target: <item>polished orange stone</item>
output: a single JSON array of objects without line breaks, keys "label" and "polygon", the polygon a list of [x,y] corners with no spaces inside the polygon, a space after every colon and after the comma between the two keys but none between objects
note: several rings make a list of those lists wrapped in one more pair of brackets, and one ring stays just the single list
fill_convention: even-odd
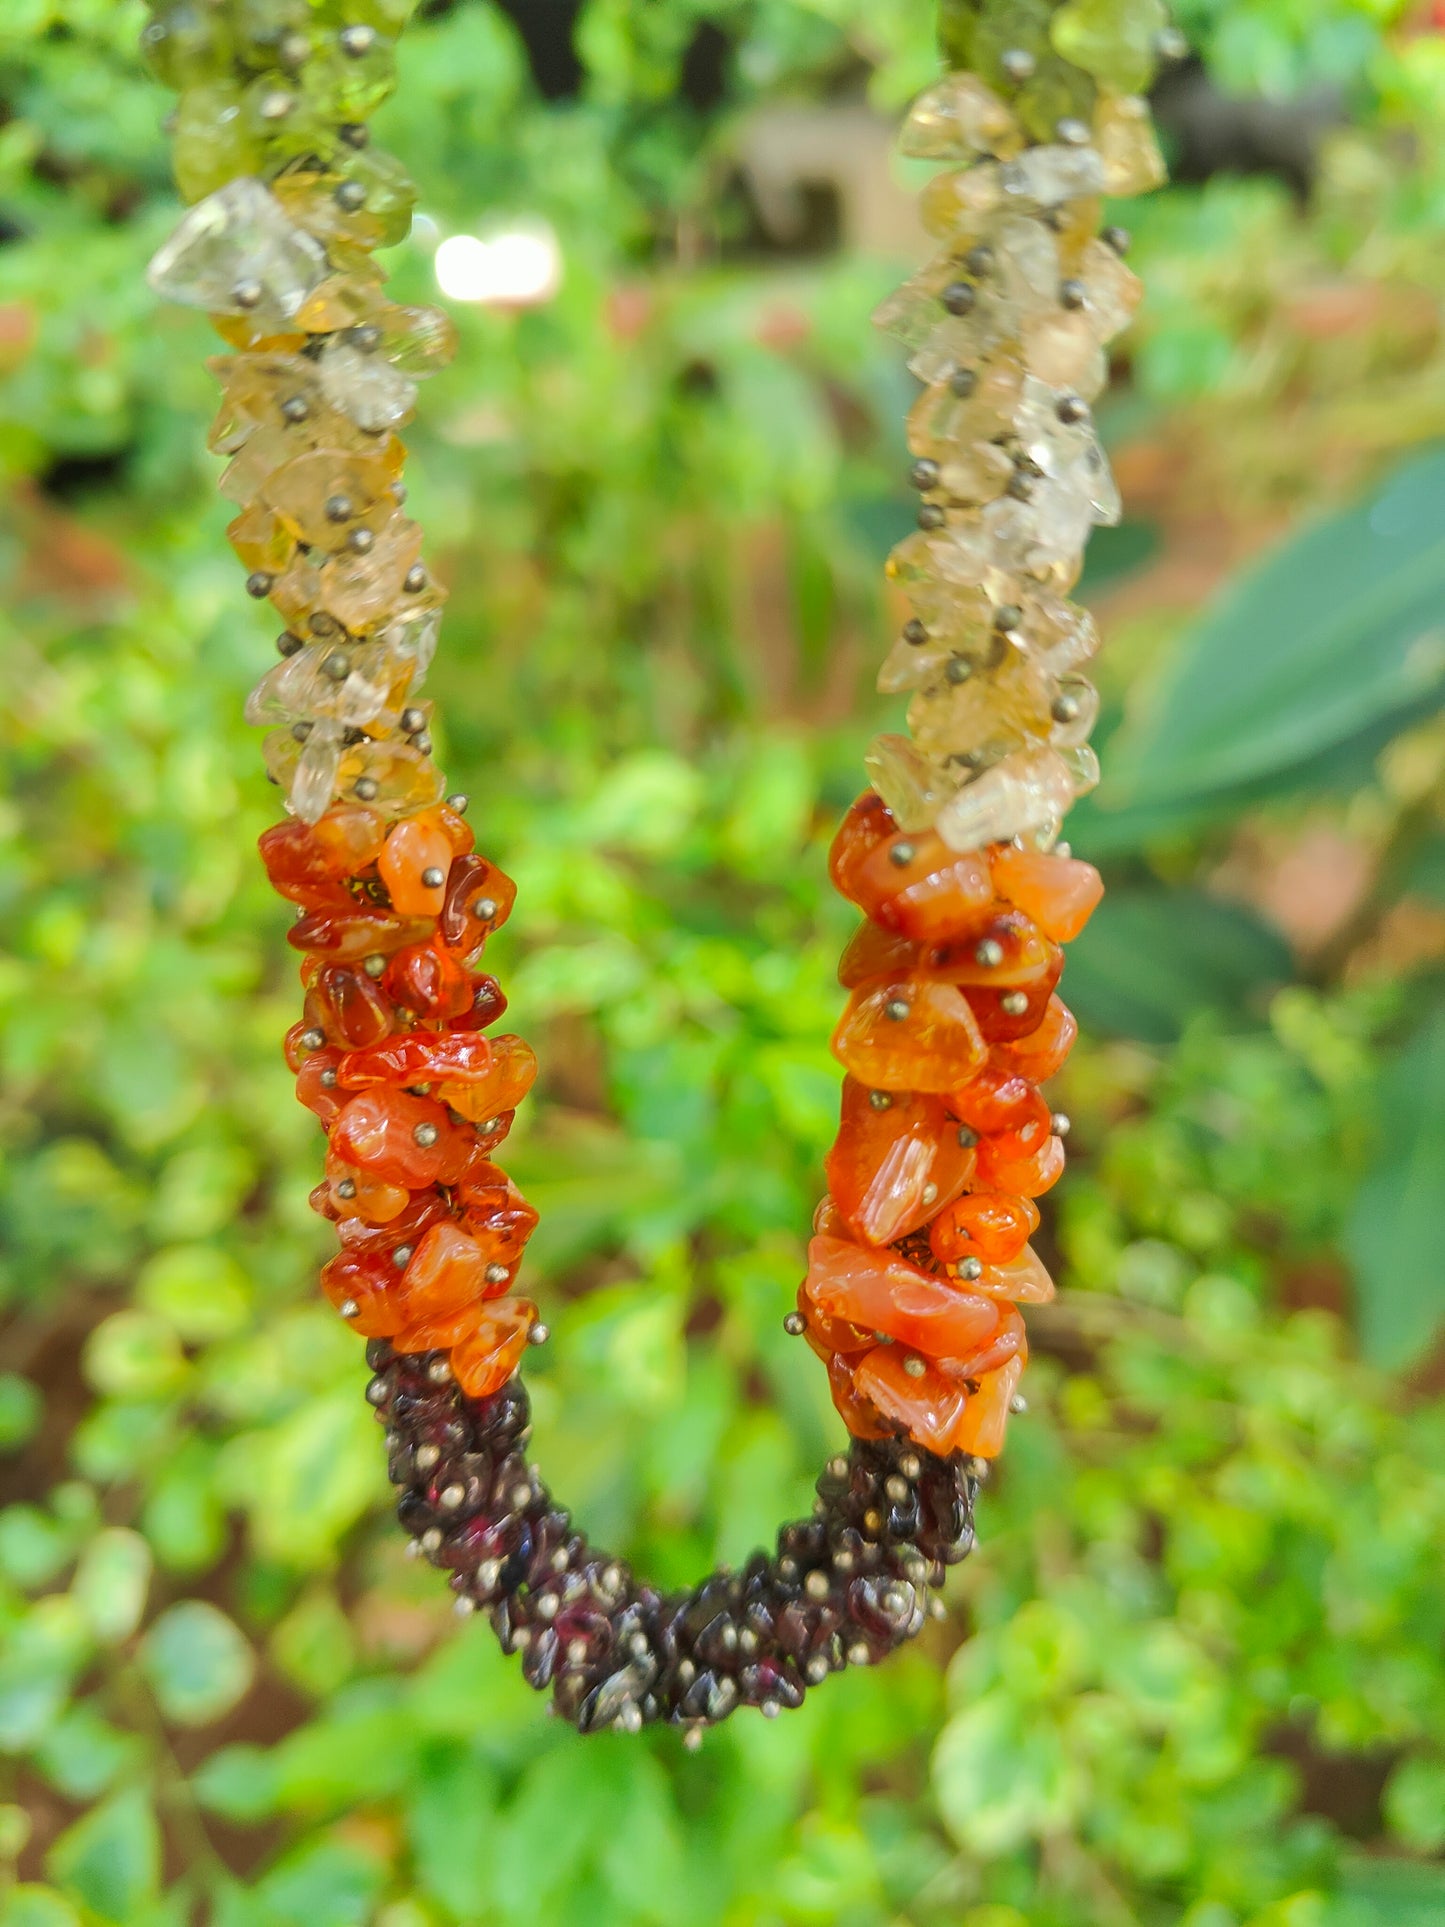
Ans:
[{"label": "polished orange stone", "polygon": [[286,934],[293,947],[340,962],[361,960],[373,955],[386,956],[407,945],[423,942],[431,934],[432,926],[426,919],[401,917],[356,903],[347,908],[324,908],[306,911]]},{"label": "polished orange stone", "polygon": [[[1002,1301],[1018,1304],[1037,1304],[1052,1302],[1057,1293],[1051,1275],[1031,1247],[1027,1247],[1006,1263],[985,1263],[981,1277],[971,1282],[973,1289]],[[1019,1200],[1032,1206],[1032,1200]]]},{"label": "polished orange stone", "polygon": [[413,944],[397,951],[389,960],[380,983],[393,1004],[431,1022],[464,1021],[473,1004],[474,982],[463,961],[437,937],[428,942]]},{"label": "polished orange stone", "polygon": [[1049,944],[1046,963],[1040,974],[1030,980],[1013,984],[969,984],[963,989],[986,1042],[991,1045],[1011,1042],[1030,1035],[1043,1022],[1049,1003],[1063,970],[1064,952],[1059,946]]},{"label": "polished orange stone", "polygon": [[816,1235],[809,1245],[809,1265],[805,1288],[808,1300],[826,1315],[895,1339],[934,1358],[966,1355],[976,1350],[1000,1326],[999,1306],[988,1298],[923,1271],[892,1252],[871,1250],[840,1239]]},{"label": "polished orange stone", "polygon": [[940,1374],[971,1390],[978,1380],[1015,1357],[1028,1357],[1025,1321],[1013,1304],[999,1301],[1000,1318],[997,1328],[989,1338],[968,1354],[934,1361]]},{"label": "polished orange stone", "polygon": [[974,1165],[973,1143],[963,1143],[940,1098],[914,1094],[871,1091],[850,1077],[844,1081],[840,1132],[825,1162],[830,1194],[853,1233],[868,1244],[884,1246],[918,1229],[965,1187]]},{"label": "polished orange stone", "polygon": [[965,1085],[950,1095],[948,1102],[951,1111],[960,1121],[980,1134],[1020,1130],[1031,1124],[1040,1124],[1047,1130],[1051,1113],[1034,1084],[1026,1078],[1000,1069],[990,1061]]},{"label": "polished orange stone", "polygon": [[442,830],[449,840],[454,858],[469,854],[475,849],[475,835],[465,817],[448,805],[442,803],[429,813],[431,817]]},{"label": "polished orange stone", "polygon": [[401,1275],[384,1250],[345,1249],[321,1270],[321,1285],[327,1298],[359,1334],[368,1337],[392,1337],[404,1329],[407,1319],[400,1289]]},{"label": "polished orange stone", "polygon": [[297,1071],[296,1094],[299,1102],[314,1113],[323,1125],[329,1126],[341,1108],[346,1094],[339,1089],[338,1066],[342,1060],[342,1053],[336,1049],[325,1048],[307,1053],[303,1058]]},{"label": "polished orange stone", "polygon": [[448,1079],[438,1084],[436,1095],[462,1116],[479,1125],[489,1124],[493,1119],[512,1112],[533,1087],[538,1069],[535,1053],[522,1038],[504,1034],[491,1039],[491,1063],[486,1073],[465,1081]]},{"label": "polished orange stone", "polygon": [[415,1324],[454,1313],[487,1295],[487,1257],[481,1246],[453,1221],[447,1220],[433,1224],[418,1242],[403,1277],[403,1292],[409,1322]]},{"label": "polished orange stone", "polygon": [[942,1211],[930,1227],[930,1245],[937,1260],[950,1265],[973,1257],[990,1267],[1007,1265],[1022,1253],[1039,1222],[1039,1211],[1030,1199],[980,1191],[962,1197]]},{"label": "polished orange stone", "polygon": [[[343,1245],[383,1250],[390,1259],[402,1247],[414,1249],[432,1227],[451,1218],[451,1206],[442,1191],[432,1188],[407,1194],[407,1202],[400,1212],[383,1224],[375,1224],[354,1213],[354,1206],[342,1208],[337,1227]],[[407,1262],[404,1257],[396,1267],[399,1278]]]},{"label": "polished orange stone", "polygon": [[382,847],[384,825],[380,815],[359,805],[338,805],[313,825],[288,820],[265,831],[257,844],[269,878],[280,894],[305,905],[350,902],[344,881],[358,875],[374,863]]},{"label": "polished orange stone", "polygon": [[1094,867],[1077,859],[1021,850],[1011,845],[999,845],[989,851],[989,866],[998,895],[1026,914],[1053,942],[1069,942],[1083,930],[1105,893],[1102,878]]},{"label": "polished orange stone", "polygon": [[798,1290],[797,1309],[804,1322],[804,1338],[816,1355],[826,1363],[836,1356],[855,1356],[873,1348],[878,1342],[876,1333],[853,1325],[849,1321],[833,1318],[824,1312],[807,1296],[806,1281]]},{"label": "polished orange stone", "polygon": [[830,856],[830,872],[837,889],[880,925],[914,941],[933,942],[964,936],[989,915],[996,897],[986,858],[982,853],[960,854],[949,849],[935,832],[902,833],[881,798],[870,790],[854,804],[837,833]]},{"label": "polished orange stone", "polygon": [[965,1387],[948,1379],[933,1364],[903,1346],[879,1346],[856,1363],[852,1373],[852,1389],[925,1449],[946,1456],[953,1448],[951,1442],[965,1410],[968,1394]]},{"label": "polished orange stone", "polygon": [[516,900],[516,885],[498,868],[477,854],[459,858],[452,866],[439,919],[439,933],[444,944],[466,956],[474,952],[490,934],[506,922]]},{"label": "polished orange stone", "polygon": [[855,990],[833,1038],[832,1051],[853,1077],[869,1089],[941,1094],[960,1087],[983,1064],[987,1051],[976,1019],[963,992],[950,984],[903,978]]},{"label": "polished orange stone", "polygon": [[338,1218],[354,1216],[379,1226],[393,1222],[407,1210],[412,1198],[409,1187],[388,1182],[361,1167],[349,1164],[328,1147],[325,1167],[328,1185]]},{"label": "polished orange stone", "polygon": [[[527,1244],[538,1222],[538,1215],[504,1171],[476,1152],[456,1183],[455,1194],[463,1208],[462,1225],[484,1250],[489,1268],[505,1268],[509,1274],[515,1274]],[[510,1277],[505,1281],[489,1279],[489,1293],[495,1294],[508,1289]]]},{"label": "polished orange stone", "polygon": [[339,1082],[348,1089],[362,1089],[382,1085],[407,1087],[449,1079],[485,1079],[492,1065],[493,1043],[477,1032],[442,1032],[420,1029],[388,1039],[368,1049],[347,1053],[339,1063]]},{"label": "polished orange stone", "polygon": [[453,843],[434,813],[428,812],[401,820],[391,828],[378,860],[378,871],[397,914],[408,917],[438,917],[445,901],[447,881],[454,857]]},{"label": "polished orange stone", "polygon": [[499,1390],[513,1374],[525,1350],[537,1313],[536,1305],[527,1300],[506,1298],[489,1303],[477,1328],[451,1354],[451,1366],[457,1381],[468,1397],[484,1398]]},{"label": "polished orange stone", "polygon": [[1056,994],[1049,999],[1034,1030],[1012,1041],[996,1045],[990,1059],[1001,1068],[1013,1070],[1039,1084],[1056,1074],[1066,1061],[1076,1039],[1078,1026],[1072,1014]]},{"label": "polished orange stone", "polygon": [[1058,951],[1028,917],[1014,909],[990,916],[967,939],[952,942],[927,959],[928,971],[962,986],[986,986],[1010,989],[1030,985],[1048,975]]},{"label": "polished orange stone", "polygon": [[454,1184],[466,1168],[474,1146],[473,1132],[452,1123],[443,1104],[399,1090],[379,1086],[351,1097],[331,1127],[331,1150],[341,1161],[361,1167],[386,1182],[417,1189],[439,1183]]},{"label": "polished orange stone", "polygon": [[470,976],[471,1002],[468,1008],[452,1020],[452,1028],[462,1030],[484,1030],[500,1019],[507,1009],[507,999],[495,977],[484,974]]},{"label": "polished orange stone", "polygon": [[895,1429],[870,1402],[856,1390],[853,1366],[857,1361],[843,1355],[836,1355],[827,1360],[829,1388],[835,1406],[852,1436],[866,1440],[878,1440],[894,1435]]},{"label": "polished orange stone", "polygon": [[1041,1196],[1057,1183],[1065,1168],[1066,1156],[1062,1139],[1048,1137],[1038,1151],[1020,1158],[1010,1158],[1000,1154],[1010,1147],[1008,1138],[996,1140],[984,1139],[980,1141],[977,1171],[978,1181],[992,1190],[1032,1198]]},{"label": "polished orange stone", "polygon": [[360,968],[318,962],[308,985],[302,1028],[320,1028],[333,1045],[354,1049],[374,1044],[391,1034],[396,1013],[380,986]]},{"label": "polished orange stone", "polygon": [[474,1301],[451,1312],[411,1321],[392,1339],[393,1347],[400,1353],[415,1354],[430,1351],[450,1352],[474,1335],[483,1322],[487,1308],[479,1301]]},{"label": "polished orange stone", "polygon": [[949,1442],[951,1450],[986,1459],[997,1457],[1003,1449],[1011,1404],[1024,1370],[1024,1359],[1015,1357],[982,1378],[970,1396]]},{"label": "polished orange stone", "polygon": [[885,929],[869,920],[861,924],[843,952],[838,969],[838,979],[843,988],[854,989],[864,984],[893,977],[928,974],[924,962],[931,953],[930,948]]}]

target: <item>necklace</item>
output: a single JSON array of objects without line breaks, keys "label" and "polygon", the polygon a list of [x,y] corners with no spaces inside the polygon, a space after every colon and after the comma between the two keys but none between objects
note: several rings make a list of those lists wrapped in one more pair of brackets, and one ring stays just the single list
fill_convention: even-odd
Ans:
[{"label": "necklace", "polygon": [[892,553],[888,574],[912,607],[879,685],[909,695],[909,735],[882,735],[830,856],[834,884],[865,916],[839,967],[848,1002],[832,1045],[845,1070],[842,1115],[791,1331],[820,1356],[852,1444],[825,1467],[812,1519],[782,1528],[775,1552],[665,1596],[586,1543],[528,1461],[529,1407],[518,1364],[548,1333],[517,1279],[536,1216],[495,1159],[538,1070],[529,1045],[496,1029],[507,1003],[482,954],[516,898],[433,763],[424,685],[446,597],[421,560],[422,531],[405,515],[400,437],[423,379],[455,351],[446,316],[390,302],[373,252],[407,235],[415,192],[396,161],[370,144],[366,120],[393,87],[394,45],[411,0],[154,0],[145,44],[159,76],[181,92],[174,124],[176,178],[191,209],[150,267],[159,294],[206,311],[233,352],[212,364],[225,396],[208,445],[229,459],[220,486],[240,511],[227,532],[253,595],[281,615],[280,657],[247,703],[289,814],[260,840],[270,881],[295,906],[305,1012],[285,1040],[299,1095],[327,1132],[325,1176],[311,1200],[341,1239],[321,1284],[366,1347],[401,1520],[419,1554],[447,1573],[461,1613],[487,1610],[503,1647],[582,1731],[679,1722],[691,1738],[745,1704],[774,1716],[848,1664],[873,1664],[921,1631],[949,1566],[969,1553],[977,1483],[1002,1442],[1028,1352],[1021,1306],[1051,1298],[1053,1282],[1029,1245],[1041,1196],[1062,1174],[1066,1125],[1038,1089],[1064,1062],[1077,1028],[1056,992],[1064,952],[1101,897],[1099,875],[1057,842],[1066,810],[1098,777],[1088,739],[1098,700],[1080,671],[1099,646],[1092,618],[1071,600],[1089,530],[1120,512],[1090,408],[1107,381],[1106,347],[1139,302],[1122,230],[1101,228],[1101,197],[1146,191],[1164,175],[1143,93],[1169,40],[1161,0],[943,0],[942,41],[950,72],[912,108],[903,151],[940,167],[921,200],[939,254],[878,312],[922,385],[908,422],[920,527]]}]

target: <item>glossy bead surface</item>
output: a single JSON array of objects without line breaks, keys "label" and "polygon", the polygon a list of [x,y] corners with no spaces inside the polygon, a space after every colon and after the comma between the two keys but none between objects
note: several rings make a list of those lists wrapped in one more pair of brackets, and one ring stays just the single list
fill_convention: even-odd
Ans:
[{"label": "glossy bead surface", "polygon": [[944,1093],[964,1082],[983,1062],[988,1052],[978,1022],[963,992],[949,984],[905,978],[855,990],[833,1039],[833,1052],[859,1084],[886,1091]]}]

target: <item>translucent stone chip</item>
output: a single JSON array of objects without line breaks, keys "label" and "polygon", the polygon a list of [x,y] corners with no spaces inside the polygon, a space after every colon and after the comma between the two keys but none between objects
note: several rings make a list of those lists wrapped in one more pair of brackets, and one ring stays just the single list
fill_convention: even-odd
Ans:
[{"label": "translucent stone chip", "polygon": [[1094,123],[1095,145],[1103,162],[1105,191],[1112,196],[1125,197],[1146,193],[1164,184],[1167,172],[1147,100],[1131,95],[1122,97],[1107,97],[1099,104]]},{"label": "translucent stone chip", "polygon": [[890,809],[900,829],[914,833],[932,827],[942,806],[955,794],[962,780],[962,772],[948,770],[933,763],[905,735],[885,734],[875,739],[864,760],[870,783]]},{"label": "translucent stone chip", "polygon": [[289,462],[268,479],[263,499],[291,526],[302,543],[333,552],[368,537],[374,540],[396,511],[394,471],[383,458],[324,449],[310,451]]},{"label": "translucent stone chip", "polygon": [[1116,94],[1136,94],[1148,89],[1157,70],[1159,38],[1170,22],[1163,0],[1068,0],[1053,16],[1050,28],[1052,43],[1059,54]]},{"label": "translucent stone chip", "polygon": [[1045,746],[1020,751],[988,770],[961,790],[941,808],[934,827],[950,848],[964,853],[1025,835],[1046,843],[1055,839],[1076,794],[1075,780],[1065,756]]},{"label": "translucent stone chip", "polygon": [[1056,145],[1043,145],[1028,150],[1001,170],[1000,181],[1005,194],[1045,209],[1058,207],[1071,200],[1101,194],[1104,189],[1104,165],[1098,153],[1093,148]]},{"label": "translucent stone chip", "polygon": [[318,361],[323,389],[330,403],[366,431],[380,433],[405,423],[414,411],[418,391],[415,381],[395,368],[377,349],[360,348],[343,335],[328,341]]},{"label": "translucent stone chip", "polygon": [[212,194],[192,208],[170,239],[153,258],[148,271],[149,284],[162,298],[217,314],[243,316],[253,325],[282,332],[326,273],[326,255],[313,238],[294,227],[275,198],[260,181],[243,177]]},{"label": "translucent stone chip", "polygon": [[246,720],[253,725],[327,719],[348,728],[396,722],[396,707],[405,696],[412,665],[400,654],[384,643],[358,644],[344,640],[307,646],[273,667],[249,695],[245,711]]},{"label": "translucent stone chip", "polygon": [[1009,156],[1018,152],[1022,142],[1017,123],[1005,103],[975,75],[957,72],[927,91],[915,103],[901,136],[902,153],[917,158],[963,163],[979,155]]}]

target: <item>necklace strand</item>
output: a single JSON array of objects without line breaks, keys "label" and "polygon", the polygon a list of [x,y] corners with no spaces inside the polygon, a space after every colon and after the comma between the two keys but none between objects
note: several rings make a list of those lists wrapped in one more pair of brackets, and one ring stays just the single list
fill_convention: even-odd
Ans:
[{"label": "necklace strand", "polygon": [[321,1284],[367,1347],[401,1520],[419,1554],[447,1572],[461,1613],[487,1609],[502,1645],[583,1731],[672,1720],[695,1734],[745,1704],[775,1715],[845,1665],[876,1663],[923,1628],[948,1568],[971,1549],[976,1483],[1002,1442],[1028,1351],[1020,1306],[1053,1296],[1052,1280],[1029,1246],[1040,1196],[1062,1172],[1066,1122],[1039,1093],[1067,1054],[1076,1026],[1056,993],[1064,953],[1102,894],[1097,874],[1057,843],[1065,811],[1098,774],[1087,740],[1098,698],[1079,672],[1099,645],[1091,618],[1070,600],[1091,526],[1118,518],[1118,500],[1090,410],[1107,381],[1107,346],[1140,296],[1119,229],[1100,230],[1102,197],[1147,190],[1164,175],[1142,91],[1171,44],[1160,0],[943,0],[942,42],[952,72],[913,107],[903,150],[942,168],[921,199],[940,253],[879,311],[923,386],[908,420],[920,526],[891,556],[888,575],[910,609],[879,686],[909,695],[909,736],[880,736],[867,756],[871,785],[839,829],[830,864],[835,884],[866,916],[839,969],[850,998],[833,1043],[846,1072],[842,1119],[791,1330],[820,1355],[853,1444],[824,1470],[812,1519],[782,1529],[775,1554],[664,1596],[577,1535],[526,1458],[530,1419],[518,1363],[547,1333],[534,1303],[514,1290],[536,1216],[494,1159],[538,1070],[524,1040],[495,1030],[507,1000],[479,960],[516,898],[434,765],[424,685],[446,601],[404,508],[402,427],[456,340],[444,314],[391,302],[373,253],[406,235],[416,194],[397,161],[370,145],[366,122],[394,85],[394,42],[411,0],[151,0],[148,57],[181,98],[173,124],[177,181],[192,208],[150,267],[159,294],[206,311],[234,352],[212,363],[225,396],[208,445],[229,459],[220,485],[239,510],[227,533],[255,596],[281,615],[280,657],[247,702],[289,815],[260,841],[270,880],[294,904],[306,1008],[285,1042],[300,1097],[327,1130],[326,1177],[311,1199],[342,1242]]}]

